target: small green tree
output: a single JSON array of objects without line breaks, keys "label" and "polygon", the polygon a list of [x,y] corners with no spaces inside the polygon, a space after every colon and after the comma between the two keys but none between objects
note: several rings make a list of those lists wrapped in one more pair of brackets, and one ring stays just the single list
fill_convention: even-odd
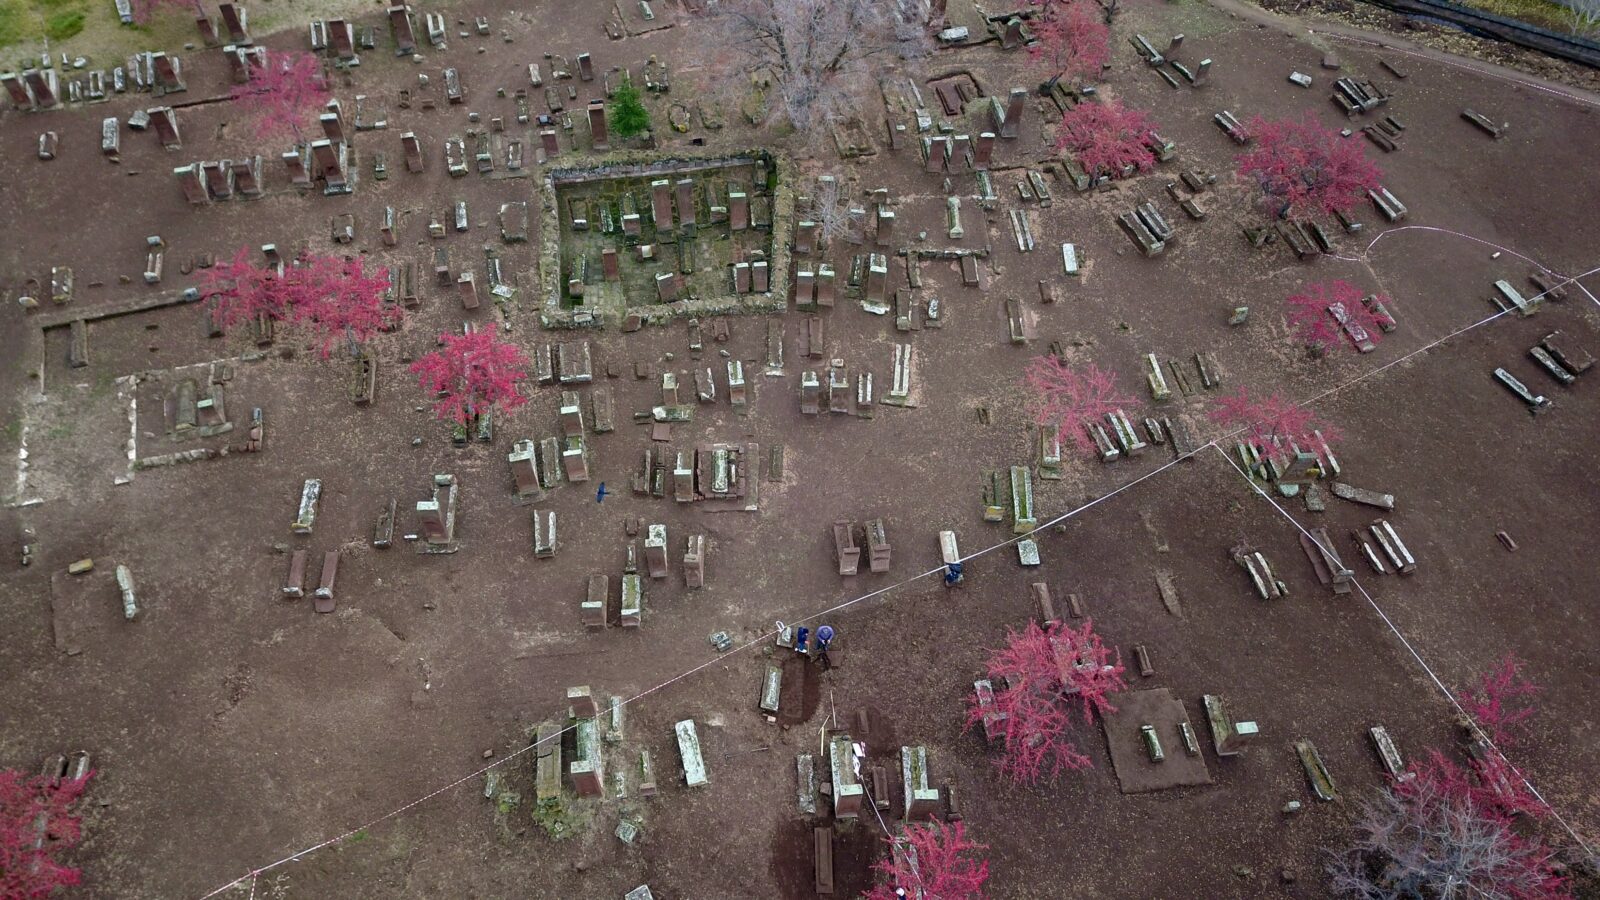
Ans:
[{"label": "small green tree", "polygon": [[640,91],[630,81],[626,80],[614,91],[609,110],[610,130],[615,136],[625,139],[635,137],[649,130],[651,122],[650,112],[642,102]]}]

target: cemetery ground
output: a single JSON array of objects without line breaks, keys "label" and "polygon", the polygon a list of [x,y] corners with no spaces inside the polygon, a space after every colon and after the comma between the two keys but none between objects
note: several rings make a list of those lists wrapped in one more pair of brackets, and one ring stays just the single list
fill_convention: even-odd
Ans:
[{"label": "cemetery ground", "polygon": [[[1110,191],[1080,194],[1053,178],[1051,205],[1018,202],[1015,184],[1049,157],[1053,120],[1030,95],[1019,138],[995,146],[995,209],[984,210],[972,174],[927,173],[913,145],[888,148],[881,101],[861,110],[877,153],[840,161],[829,139],[749,127],[731,106],[723,130],[668,131],[667,105],[697,98],[694,20],[672,3],[610,42],[593,13],[553,2],[446,9],[450,48],[399,61],[384,38],[332,86],[350,117],[356,93],[387,114],[387,127],[353,135],[359,183],[348,197],[296,190],[276,161],[287,140],[259,141],[228,102],[181,107],[182,150],[127,132],[116,165],[98,153],[96,125],[153,102],[132,94],[60,112],[0,112],[0,291],[1,531],[10,554],[37,533],[36,558],[0,579],[0,766],[29,770],[53,753],[90,750],[97,773],[82,806],[84,897],[197,897],[270,862],[342,838],[233,886],[222,897],[616,897],[644,882],[661,898],[813,897],[812,828],[835,820],[797,809],[795,759],[836,728],[867,744],[867,764],[897,770],[901,745],[927,746],[934,786],[953,786],[968,834],[989,847],[993,897],[1327,897],[1326,851],[1348,841],[1350,811],[1385,780],[1365,731],[1384,724],[1408,761],[1455,743],[1454,711],[1421,663],[1457,691],[1509,651],[1543,689],[1527,739],[1509,755],[1571,827],[1593,844],[1600,813],[1588,774],[1598,770],[1593,525],[1600,512],[1600,408],[1590,376],[1558,386],[1527,355],[1551,331],[1592,352],[1600,345],[1599,275],[1587,277],[1528,318],[1508,314],[1411,355],[1491,315],[1495,280],[1523,285],[1534,263],[1571,275],[1599,266],[1591,157],[1600,130],[1589,95],[1576,102],[1426,60],[1339,46],[1340,73],[1318,67],[1325,50],[1196,3],[1135,1],[1117,15],[1104,91],[1149,112],[1177,158]],[[646,97],[666,152],[788,152],[804,181],[836,174],[850,199],[886,186],[897,216],[894,247],[990,249],[971,288],[954,260],[923,260],[919,296],[941,298],[944,324],[903,333],[844,294],[830,311],[726,316],[729,338],[693,351],[685,318],[626,332],[540,329],[539,216],[524,244],[500,241],[499,204],[538,198],[537,129],[513,124],[528,64],[583,52],[636,73],[652,55],[674,65],[671,93]],[[1009,541],[1012,528],[982,520],[982,474],[1038,462],[1038,438],[1020,373],[1056,341],[1067,360],[1113,369],[1135,415],[1182,418],[1202,443],[1223,436],[1205,414],[1237,388],[1315,401],[1317,416],[1338,426],[1344,481],[1396,495],[1392,514],[1331,497],[1322,513],[1293,498],[1269,505],[1216,448],[1175,463],[1167,444],[1107,465],[1069,448],[1061,480],[1033,480],[1040,522],[1081,510],[1037,535],[1043,565],[1024,569],[1010,543],[967,561],[960,586],[942,584],[937,533],[952,529],[967,554]],[[1129,690],[1171,688],[1199,732],[1210,785],[1123,794],[1098,725],[1078,740],[1095,765],[1034,788],[1002,782],[980,732],[963,732],[965,702],[990,650],[1035,615],[1034,582],[1049,583],[1061,615],[1071,593],[1128,666]],[[69,366],[70,319],[196,285],[184,262],[268,243],[415,267],[421,302],[397,331],[374,339],[378,386],[369,406],[350,402],[350,364],[289,333],[259,352],[248,331],[208,339],[197,303],[88,321],[89,365]],[[1217,110],[1345,124],[1326,96],[1338,75],[1382,79],[1406,128],[1399,153],[1368,148],[1411,213],[1394,226],[1363,205],[1359,234],[1336,233],[1334,254],[1301,263],[1280,243],[1252,250],[1240,230],[1261,221],[1253,190],[1231,175],[1235,147],[1210,119]],[[496,329],[522,347],[589,341],[593,385],[529,385],[530,403],[495,417],[492,440],[455,447],[405,366],[466,321]],[[757,511],[709,510],[630,489],[653,430],[632,415],[662,403],[661,373],[678,372],[686,398],[711,366],[719,396],[670,429],[671,446],[755,442]],[[628,773],[627,799],[566,799],[568,837],[553,839],[534,813],[535,727],[566,722],[567,687],[629,701],[606,769]],[[1310,359],[1284,326],[1278,302],[1305,283],[1337,278],[1392,298],[1399,327],[1371,352]],[[514,504],[506,457],[514,441],[555,433],[561,391],[601,391],[615,396],[616,431],[587,435],[589,481],[560,485],[532,507]],[[888,388],[897,343],[915,348],[910,408],[877,403],[873,417],[800,411],[799,374],[836,358]],[[529,150],[525,172],[449,177],[441,147],[468,129],[467,110],[503,119]],[[190,207],[170,173],[174,165],[265,153],[265,197]],[[934,78],[969,70],[989,95],[1039,81],[1024,54],[990,45],[938,51],[914,70],[932,107]],[[618,627],[614,601],[632,520],[667,526],[669,575],[646,580],[642,627]],[[162,408],[175,384],[223,374],[231,434],[176,443]],[[426,556],[403,540],[436,472],[459,479],[458,553]],[[333,614],[281,596],[286,548],[342,554]],[[866,890],[884,845],[877,815],[835,825],[837,895]],[[439,246],[455,271],[482,271],[485,249],[498,253],[517,295],[470,311],[428,271]],[[1204,87],[1171,89],[1129,50],[1132,34],[1186,34],[1184,60],[1216,60]],[[838,576],[831,525],[882,519],[893,551],[889,572]],[[1143,385],[1144,354],[1181,360],[1213,354],[1222,386],[1154,403]],[[1307,528],[1325,526],[1374,603],[1318,584],[1286,513]],[[831,672],[775,646],[769,630],[882,590],[818,620],[839,629]],[[1343,535],[1383,516],[1418,560],[1415,575],[1376,575]],[[1206,740],[1201,694],[1217,694],[1263,730],[1242,756],[1216,757]],[[1160,201],[1179,232],[1160,257],[1142,258],[1113,219],[1143,201]],[[240,444],[258,406],[266,424],[263,450],[129,472],[130,414],[137,458]],[[227,96],[226,62],[216,50],[184,53],[185,103]],[[1290,595],[1262,602],[1227,551],[1244,540],[1268,556]],[[1188,169],[1215,172],[1203,222],[1184,219],[1162,187]],[[696,721],[710,785],[684,785],[673,723]],[[1342,800],[1314,800],[1292,745],[1314,740]],[[586,631],[578,608],[592,573],[610,576],[611,628]],[[26,312],[10,299],[42,289],[62,264],[76,274],[71,302]],[[1556,402],[1536,417],[1489,376],[1500,366]],[[694,533],[707,536],[704,588],[685,587],[681,547]],[[302,482],[323,485],[313,533],[290,535]],[[554,511],[560,524],[554,557],[535,558],[531,513]],[[724,397],[726,362],[743,361],[751,399],[742,415]],[[756,709],[768,663],[784,671],[776,723]],[[112,569],[132,570],[142,610],[123,622]],[[140,283],[148,234],[167,243],[162,283]],[[373,519],[398,499],[395,546],[373,547]],[[823,319],[825,351],[802,358],[799,334],[809,315]],[[768,321],[784,328],[783,375],[766,375]],[[518,798],[486,799],[479,767],[518,754],[493,771]],[[1039,247],[1019,254],[1007,212],[1023,208]],[[1495,141],[1459,117],[1465,106],[1513,127]],[[419,136],[427,169],[407,173],[399,134]],[[257,39],[274,48],[305,49],[304,24]],[[581,121],[555,164],[591,159]],[[1021,300],[1027,344],[1010,342],[1005,300]],[[826,257],[843,274],[865,247],[836,240]],[[639,796],[638,751],[650,752],[659,792]],[[348,212],[357,222],[354,244],[333,243],[329,220]],[[964,238],[947,238],[946,196],[960,196]],[[444,66],[458,67],[467,102],[445,102]],[[39,131],[61,133],[58,159],[36,159]],[[1082,275],[1062,276],[1061,242],[1084,254]],[[903,819],[900,779],[892,775],[887,825]],[[385,206],[397,210],[396,247],[378,236]],[[490,17],[493,35],[457,38],[474,15]],[[448,230],[456,201],[468,204],[469,232]],[[636,845],[612,835],[622,818],[640,824]],[[1132,647],[1148,647],[1155,674],[1141,678]],[[575,79],[571,111],[601,91]],[[726,630],[736,651],[719,655],[706,638]],[[908,277],[890,248],[891,292]],[[1315,76],[1309,92],[1284,80],[1294,70]]]}]

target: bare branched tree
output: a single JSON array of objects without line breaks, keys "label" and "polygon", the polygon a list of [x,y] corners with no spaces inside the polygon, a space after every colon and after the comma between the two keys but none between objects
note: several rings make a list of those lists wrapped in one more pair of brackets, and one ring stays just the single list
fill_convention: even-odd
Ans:
[{"label": "bare branched tree", "polygon": [[769,82],[774,105],[801,133],[835,120],[845,113],[862,88],[873,83],[872,68],[897,58],[908,58],[926,51],[927,30],[902,15],[901,2],[892,0],[722,0],[708,13],[706,43],[712,48],[708,68],[714,83],[748,83],[757,79]]},{"label": "bare branched tree", "polygon": [[1334,894],[1363,900],[1389,900],[1393,898],[1464,898],[1481,896],[1522,900],[1549,900],[1571,896],[1553,865],[1555,854],[1536,837],[1523,835],[1516,818],[1535,807],[1530,798],[1519,795],[1514,781],[1497,777],[1498,766],[1478,764],[1466,769],[1435,755],[1408,780],[1391,785],[1363,804],[1355,822],[1356,840],[1329,865]]},{"label": "bare branched tree", "polygon": [[856,235],[857,223],[850,218],[848,207],[848,200],[837,177],[826,176],[818,179],[816,189],[811,199],[810,212],[811,219],[818,224],[822,242],[825,247],[836,239],[853,240]]},{"label": "bare branched tree", "polygon": [[1562,5],[1566,7],[1569,21],[1569,27],[1573,34],[1587,37],[1600,36],[1600,0],[1562,0]]}]

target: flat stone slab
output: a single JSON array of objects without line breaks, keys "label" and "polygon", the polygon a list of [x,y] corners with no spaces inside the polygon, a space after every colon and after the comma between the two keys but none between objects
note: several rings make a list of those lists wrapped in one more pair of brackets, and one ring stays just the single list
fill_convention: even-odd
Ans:
[{"label": "flat stone slab", "polygon": [[[1102,726],[1106,734],[1112,762],[1122,792],[1126,794],[1150,792],[1178,787],[1210,784],[1212,780],[1203,753],[1191,756],[1186,752],[1180,731],[1181,723],[1190,721],[1182,701],[1168,688],[1159,689],[1119,693],[1108,697],[1117,710],[1102,717]],[[1159,763],[1152,762],[1141,737],[1140,728],[1146,724],[1154,726],[1164,754],[1164,760]]]}]

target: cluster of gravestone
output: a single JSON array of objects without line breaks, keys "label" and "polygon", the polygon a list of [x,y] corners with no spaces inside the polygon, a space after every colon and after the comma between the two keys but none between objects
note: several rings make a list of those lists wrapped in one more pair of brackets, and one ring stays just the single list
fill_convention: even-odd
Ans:
[{"label": "cluster of gravestone", "polygon": [[[637,808],[628,804],[630,798],[646,799],[660,795],[652,752],[628,741],[625,731],[625,699],[614,694],[603,702],[587,684],[566,688],[567,711],[563,722],[547,721],[529,729],[528,737],[536,754],[532,785],[533,817],[556,837],[566,837],[583,812],[599,803],[618,803],[615,836],[626,845],[634,845],[643,838],[643,817]],[[699,788],[709,784],[709,772],[696,721],[684,718],[672,726],[685,788]],[[518,807],[525,796],[514,775],[491,768],[485,775],[483,796],[503,812]],[[627,893],[628,900],[650,900],[649,887],[641,886]],[[563,737],[571,732],[570,757]]]},{"label": "cluster of gravestone", "polygon": [[641,466],[630,475],[630,484],[635,494],[660,498],[671,497],[680,504],[702,504],[707,511],[726,510],[756,511],[760,499],[756,474],[760,459],[760,447],[754,443],[711,442],[698,444],[691,449],[679,449],[664,441],[654,441],[644,451]]},{"label": "cluster of gravestone", "polygon": [[[658,178],[649,181],[649,204],[641,204],[638,192],[624,185],[619,198],[598,201],[601,234],[619,236],[629,259],[643,268],[667,263],[668,267],[653,274],[654,302],[669,304],[694,296],[685,282],[705,264],[706,243],[699,238],[702,207],[706,213],[703,221],[717,234],[737,235],[751,230],[771,231],[771,205],[763,187],[735,180],[715,179],[708,182],[687,176],[676,179]],[[770,292],[771,288],[767,251],[739,242],[726,265],[726,282],[721,289],[736,295]],[[589,256],[581,255],[572,261],[568,281],[568,297],[581,301],[588,276]],[[567,226],[577,232],[590,230],[590,199],[584,196],[570,199]],[[622,257],[614,247],[601,249],[601,277],[608,282],[622,282]]]},{"label": "cluster of gravestone", "polygon": [[[1529,350],[1529,355],[1541,370],[1559,385],[1569,388],[1595,364],[1592,355],[1559,330],[1548,334]],[[1538,293],[1526,296],[1507,280],[1497,280],[1490,295],[1491,301],[1503,312],[1515,311],[1522,317],[1532,317],[1546,300],[1559,302],[1567,297],[1566,282],[1545,271],[1534,271],[1528,278]],[[1553,408],[1554,401],[1531,388],[1522,380],[1503,366],[1493,370],[1493,378],[1525,404],[1533,414]]]},{"label": "cluster of gravestone", "polygon": [[[1125,691],[1117,696],[1117,709],[1102,717],[1115,767],[1125,790],[1146,790],[1208,782],[1200,741],[1183,704],[1169,689]],[[1238,720],[1221,694],[1204,694],[1200,699],[1213,753],[1220,761],[1241,755],[1262,730],[1257,722]],[[1302,739],[1293,744],[1312,795],[1325,803],[1339,800],[1337,788],[1313,741]],[[1001,737],[1006,716],[996,702],[997,692],[1015,687],[980,678],[973,685],[985,737],[992,745]],[[1390,777],[1402,780],[1410,776],[1395,743],[1385,727],[1377,724],[1366,731],[1378,763]],[[1036,619],[1045,629],[1058,621],[1050,585],[1041,582],[1030,585],[1037,609]],[[1096,664],[1061,637],[1053,642],[1062,671]],[[1143,680],[1156,675],[1148,646],[1140,642],[1131,646],[1132,667]],[[1265,567],[1264,558],[1243,543],[1232,551],[1236,561]],[[1068,597],[1071,615],[1081,619],[1086,613],[1082,600],[1074,593]],[[1192,780],[1178,770],[1164,771],[1173,766],[1192,768],[1196,774]],[[1302,808],[1300,801],[1291,801],[1283,810],[1289,814]],[[1168,751],[1173,745],[1183,748],[1180,756]],[[1127,750],[1137,746],[1139,759]]]},{"label": "cluster of gravestone", "polygon": [[[161,392],[162,414],[167,438],[174,443],[197,441],[229,434],[235,431],[235,424],[227,415],[224,388],[234,379],[235,371],[232,363],[218,362],[200,365],[208,370],[203,381],[180,375],[177,369],[169,373],[174,379],[171,385]],[[221,446],[207,446],[141,456],[130,438],[130,468],[143,470],[202,460],[226,457],[231,454],[260,452],[264,445],[264,413],[261,407],[253,407],[243,442]],[[162,376],[147,374],[137,380],[160,380]],[[130,408],[130,417],[137,418],[137,399]],[[80,320],[73,322],[76,338]]]},{"label": "cluster of gravestone", "polygon": [[[1327,493],[1353,504],[1389,511],[1395,510],[1395,495],[1358,487],[1341,480],[1344,469],[1319,430],[1311,433],[1303,443],[1276,435],[1264,440],[1236,440],[1233,450],[1239,465],[1250,477],[1271,486],[1283,497],[1303,496],[1308,512],[1321,513],[1327,510]],[[1375,574],[1413,574],[1416,569],[1416,561],[1391,521],[1379,518],[1363,529],[1352,529],[1349,533],[1353,547],[1369,564]],[[1300,543],[1319,582],[1339,594],[1349,593],[1354,573],[1342,560],[1326,527],[1318,526],[1301,531]],[[1245,543],[1232,548],[1229,555],[1246,571],[1256,592],[1265,600],[1284,596],[1288,591],[1262,553]]]},{"label": "cluster of gravestone", "polygon": [[[0,79],[14,108],[22,110],[50,110],[73,104],[103,102],[115,94],[148,92],[157,97],[185,91],[188,87],[183,77],[181,59],[159,51],[150,51],[129,56],[123,65],[107,70],[86,70],[88,61],[81,57],[73,59],[61,53],[58,71],[56,60],[47,52],[40,57],[40,66],[24,68],[20,73],[14,71],[0,72]],[[67,72],[83,73],[81,77],[72,77],[66,81],[66,94],[62,94],[62,80]],[[223,9],[234,10],[232,4],[223,4]],[[250,42],[246,34],[240,46]],[[236,15],[243,16],[243,9],[238,9]]]},{"label": "cluster of gravestone", "polygon": [[[402,534],[404,540],[413,543],[416,552],[426,554],[450,554],[459,550],[460,544],[455,532],[461,487],[454,475],[440,473],[431,477],[429,499],[416,501],[414,508],[416,532]],[[310,537],[313,533],[323,491],[321,479],[307,479],[304,483],[297,514],[290,528],[293,535]],[[335,608],[335,586],[341,550],[325,551],[319,585],[313,592],[314,608],[318,613],[332,613]],[[296,600],[304,596],[308,548],[299,547],[291,549],[289,569],[281,589],[281,596]],[[379,550],[393,547],[399,501],[391,498],[376,515],[370,545]]]},{"label": "cluster of gravestone", "polygon": [[1192,64],[1185,63],[1177,58],[1183,51],[1185,35],[1180,33],[1170,37],[1165,53],[1157,50],[1148,37],[1137,33],[1128,39],[1139,57],[1172,89],[1177,89],[1185,84],[1196,89],[1206,85],[1212,63],[1211,58],[1204,58]]},{"label": "cluster of gravestone", "polygon": [[[963,818],[954,782],[935,783],[928,747],[921,745],[901,745],[896,752],[882,745],[885,730],[881,723],[874,727],[876,716],[861,708],[851,728],[835,727],[827,730],[820,765],[816,753],[801,753],[796,755],[797,811],[813,824],[814,891],[821,896],[835,894],[835,851],[836,827],[871,812],[875,821],[915,823],[929,820],[955,822]],[[892,850],[898,864],[905,865],[904,855],[909,847],[903,836],[891,838]],[[880,765],[871,757],[892,752],[893,756]],[[763,698],[772,689],[770,676],[763,681]],[[890,766],[898,759],[898,779],[892,775]]]}]

